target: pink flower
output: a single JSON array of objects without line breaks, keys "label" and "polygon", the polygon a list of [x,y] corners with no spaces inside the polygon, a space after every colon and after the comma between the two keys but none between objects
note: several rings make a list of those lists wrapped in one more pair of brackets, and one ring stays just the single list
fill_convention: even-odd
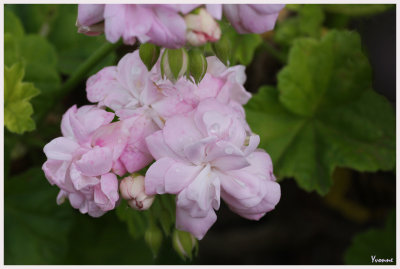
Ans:
[{"label": "pink flower", "polygon": [[221,31],[217,22],[213,18],[205,9],[201,8],[198,14],[189,14],[184,17],[186,23],[187,31],[186,36],[187,40],[191,45],[195,46],[199,46],[204,44],[207,42],[213,42],[218,41],[221,35]]},{"label": "pink flower", "polygon": [[97,102],[100,107],[106,106],[114,110],[119,117],[123,119],[138,115],[144,115],[161,128],[164,124],[165,118],[175,114],[183,113],[192,110],[193,106],[185,102],[182,95],[172,83],[164,85],[159,70],[155,66],[151,72],[149,72],[139,57],[139,51],[126,54],[119,62],[117,66],[107,67],[102,70],[88,79],[86,87],[88,100],[92,102]]},{"label": "pink flower", "polygon": [[273,29],[280,10],[286,5],[282,4],[226,4],[222,6],[224,14],[238,32],[242,34],[247,33],[263,33],[269,31]]},{"label": "pink flower", "polygon": [[193,5],[179,5],[121,4],[91,5],[79,5],[78,12],[78,19],[77,24],[84,27],[90,28],[92,24],[98,23],[104,20],[104,24],[106,39],[115,44],[122,36],[124,43],[133,45],[137,39],[141,42],[150,42],[162,46],[170,48],[178,48],[183,46],[186,42],[185,38],[186,30],[185,22],[179,12],[186,13],[193,9]]},{"label": "pink flower", "polygon": [[62,136],[54,139],[43,148],[48,159],[43,165],[43,169],[47,178],[52,185],[57,185],[61,190],[57,199],[59,204],[67,197],[73,207],[78,209],[83,213],[87,213],[92,216],[97,217],[114,208],[116,202],[119,198],[118,191],[118,182],[116,176],[109,172],[112,170],[117,173],[125,173],[118,160],[128,141],[128,133],[124,122],[110,123],[114,117],[113,113],[107,112],[94,106],[84,106],[78,109],[74,105],[64,115],[61,124]]},{"label": "pink flower", "polygon": [[145,181],[145,190],[148,195],[168,193],[177,194],[176,224],[178,229],[188,231],[200,240],[216,220],[216,215],[214,211],[218,209],[220,204],[220,195],[229,204],[232,210],[244,217],[252,219],[258,219],[273,208],[279,200],[280,194],[280,188],[272,174],[272,165],[267,154],[263,152],[254,152],[259,142],[259,137],[251,133],[242,114],[229,106],[210,98],[201,101],[195,110],[184,115],[176,115],[167,120],[164,128],[147,137],[146,141],[149,149],[156,161],[147,171]]}]

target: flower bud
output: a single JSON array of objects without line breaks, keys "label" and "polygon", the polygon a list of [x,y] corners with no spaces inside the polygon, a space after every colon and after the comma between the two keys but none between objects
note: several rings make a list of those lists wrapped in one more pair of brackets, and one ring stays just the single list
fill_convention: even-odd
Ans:
[{"label": "flower bud", "polygon": [[222,36],[219,41],[212,44],[212,47],[215,54],[221,62],[222,62],[227,66],[229,66],[231,50],[231,46],[230,41],[227,35],[222,35]]},{"label": "flower bud", "polygon": [[145,236],[144,234],[146,244],[150,247],[153,253],[154,257],[156,257],[161,246],[163,235],[161,231],[156,225],[152,224],[151,224],[149,228],[145,231]]},{"label": "flower bud", "polygon": [[214,42],[218,40],[221,36],[221,32],[220,28],[218,24],[210,14],[203,8],[200,8],[198,14],[189,14],[184,17],[187,29],[186,38],[188,43],[194,46],[200,46],[204,44],[209,41],[210,42]]},{"label": "flower bud", "polygon": [[84,25],[81,25],[77,20],[76,25],[78,28],[77,32],[80,33],[85,34],[89,36],[94,36],[102,34],[104,31],[104,22],[102,22],[88,26]]},{"label": "flower bud", "polygon": [[192,253],[195,248],[197,251],[197,246],[198,244],[196,238],[191,234],[187,232],[178,230],[174,230],[172,239],[173,241],[173,246],[175,250],[182,259],[186,259],[187,258],[192,259]]},{"label": "flower bud", "polygon": [[150,196],[146,195],[144,185],[144,177],[140,175],[136,176],[130,175],[132,176],[125,177],[120,183],[120,193],[122,198],[128,201],[128,205],[132,208],[138,210],[147,210],[152,204],[154,200],[154,196]]},{"label": "flower bud", "polygon": [[189,64],[190,74],[194,79],[196,84],[198,84],[203,78],[207,71],[207,61],[205,57],[201,51],[197,49],[194,49],[189,51]]},{"label": "flower bud", "polygon": [[142,61],[146,66],[149,72],[151,70],[154,65],[157,61],[160,54],[160,48],[157,46],[153,44],[149,43],[144,43],[143,45],[142,43],[139,49],[139,54]]},{"label": "flower bud", "polygon": [[165,49],[161,59],[161,73],[162,77],[165,77],[170,80],[174,83],[187,72],[189,64],[188,54],[184,48],[179,49]]}]

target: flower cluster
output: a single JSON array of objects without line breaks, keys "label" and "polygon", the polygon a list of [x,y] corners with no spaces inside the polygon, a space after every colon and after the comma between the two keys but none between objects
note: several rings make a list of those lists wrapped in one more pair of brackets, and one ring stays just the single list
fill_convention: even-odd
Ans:
[{"label": "flower cluster", "polygon": [[[155,195],[176,194],[176,225],[178,229],[189,232],[200,240],[216,220],[221,197],[232,211],[247,219],[257,220],[273,209],[280,199],[280,186],[275,181],[271,159],[266,152],[257,148],[261,138],[252,132],[246,121],[243,106],[252,97],[243,86],[246,79],[244,66],[227,67],[215,56],[199,58],[204,68],[199,72],[202,79],[193,84],[188,76],[176,75],[181,72],[179,68],[170,71],[168,63],[178,51],[171,51],[149,67],[142,60],[138,50],[124,55],[117,65],[104,68],[86,80],[87,99],[94,104],[78,108],[74,105],[64,114],[61,124],[62,137],[55,138],[43,148],[48,160],[42,166],[49,183],[60,187],[57,203],[61,203],[67,198],[73,207],[94,217],[98,217],[117,206],[121,198],[127,200],[129,206],[137,210],[146,210],[152,205]],[[220,33],[215,30],[212,17],[221,18],[223,12],[239,32],[261,32],[271,28],[281,5],[207,5],[197,13],[190,13],[183,19],[180,14],[186,14],[199,5],[79,5],[78,24],[87,27],[88,32],[93,33],[92,25],[104,21],[107,38],[113,42],[122,37],[127,43],[134,43],[137,37],[141,42],[149,41],[173,47],[180,46],[186,42],[186,37],[195,43],[215,39]],[[145,176],[133,174],[149,165]],[[168,72],[176,73],[172,80],[166,79]],[[188,36],[181,37],[181,28]],[[253,23],[261,17],[263,23]],[[197,57],[194,53],[191,61]],[[202,17],[199,22],[196,16]]]},{"label": "flower cluster", "polygon": [[[239,33],[263,33],[273,28],[279,12],[285,5],[277,4],[273,5],[247,4],[238,5],[228,4],[208,4],[204,6],[197,4],[80,4],[78,9],[77,25],[80,32],[90,35],[96,35],[104,31],[107,39],[111,42],[116,42],[122,37],[125,43],[132,45],[138,40],[142,43],[148,42],[168,48],[180,48],[187,42],[195,46],[201,45],[208,41],[212,42],[218,40],[221,33],[218,24],[215,20],[221,20],[223,13]],[[199,9],[198,14],[187,14],[197,8]]]},{"label": "flower cluster", "polygon": [[[228,68],[215,57],[207,57],[208,71],[198,86],[181,77],[175,84],[162,78],[157,64],[149,72],[140,59],[138,51],[124,55],[117,66],[106,67],[87,80],[87,98],[97,106],[71,107],[63,117],[61,127],[63,136],[52,140],[44,149],[48,159],[42,166],[50,182],[60,187],[59,202],[68,197],[72,206],[97,217],[114,208],[119,197],[117,177],[140,170],[155,160],[146,173],[144,181],[146,195],[150,196],[167,193],[176,194],[176,220],[177,228],[188,231],[200,239],[217,219],[214,210],[219,208],[221,197],[233,211],[248,219],[259,219],[267,212],[273,209],[280,199],[280,188],[272,174],[272,164],[268,154],[257,148],[260,138],[252,133],[246,122],[243,106],[251,96],[242,85],[246,79],[243,66],[235,66]],[[125,199],[136,201],[137,193],[130,196],[128,188],[134,183],[124,183],[121,193]],[[115,112],[106,112],[105,107]],[[149,197],[142,197],[142,202]]]}]

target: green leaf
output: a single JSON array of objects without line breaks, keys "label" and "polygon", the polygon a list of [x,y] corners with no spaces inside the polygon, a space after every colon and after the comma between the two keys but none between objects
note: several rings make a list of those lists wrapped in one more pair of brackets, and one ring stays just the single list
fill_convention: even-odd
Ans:
[{"label": "green leaf", "polygon": [[224,22],[220,22],[220,26],[223,34],[218,42],[212,43],[212,47],[216,56],[226,65],[234,65],[239,64],[248,65],[252,62],[256,49],[262,44],[262,39],[260,35],[256,34],[238,34],[234,28]]},{"label": "green leaf", "polygon": [[[370,264],[379,265],[390,264],[394,265],[396,260],[396,223],[395,212],[393,211],[387,219],[385,227],[381,229],[371,229],[358,234],[353,238],[351,246],[346,251],[344,258],[346,264],[353,265],[372,265]],[[392,259],[392,262],[380,263],[372,263],[372,257],[379,259]]]},{"label": "green leaf", "polygon": [[29,101],[32,98],[41,92],[31,83],[22,82],[24,75],[24,69],[22,63],[16,63],[11,68],[5,67],[4,72],[4,122],[6,127],[12,132],[20,134],[24,133],[26,131],[31,131],[35,129],[35,123],[31,117],[33,110],[32,106]]},{"label": "green leaf", "polygon": [[358,35],[351,32],[332,31],[321,41],[310,39],[302,39],[295,42],[289,56],[289,64],[278,74],[278,90],[270,87],[262,87],[246,107],[247,119],[254,132],[259,134],[261,138],[260,146],[266,149],[273,161],[276,174],[280,177],[294,177],[300,186],[307,191],[315,190],[321,194],[327,194],[331,185],[331,175],[336,166],[352,168],[361,171],[392,170],[395,163],[395,119],[393,107],[384,97],[371,90],[371,74],[367,59],[363,56]]},{"label": "green leaf", "polygon": [[44,38],[38,35],[26,35],[21,38],[7,37],[8,42],[5,45],[5,51],[16,57],[13,59],[6,59],[5,64],[10,65],[14,61],[24,61],[26,73],[25,79],[26,81],[33,82],[35,86],[41,90],[41,94],[40,98],[36,98],[32,103],[35,111],[35,118],[40,118],[44,116],[42,111],[45,111],[54,101],[54,94],[59,90],[60,78],[57,69],[57,56],[54,47]]},{"label": "green leaf", "polygon": [[58,264],[62,263],[66,255],[68,248],[68,235],[71,225],[71,209],[69,205],[57,206],[56,199],[58,189],[51,187],[45,178],[43,172],[40,168],[34,168],[22,174],[5,181],[4,204],[4,252],[5,264]]},{"label": "green leaf", "polygon": [[323,22],[325,18],[324,13],[320,5],[311,5],[307,4],[305,5],[299,5],[297,12],[298,12],[297,16],[288,18],[281,22],[278,22],[276,27],[275,32],[274,38],[276,42],[283,45],[288,46],[292,45],[294,40],[300,37],[312,37],[317,38],[321,37]]},{"label": "green leaf", "polygon": [[120,205],[116,208],[116,213],[119,219],[127,224],[129,233],[133,238],[137,239],[144,236],[146,229],[148,226],[148,211],[138,211],[131,208],[130,208],[125,200],[121,200],[121,201]]},{"label": "green leaf", "polygon": [[[59,60],[57,64],[57,67],[61,73],[70,75],[95,51],[104,44],[108,42],[103,35],[95,36],[88,36],[77,32],[77,27],[75,26],[77,15],[77,4],[65,4],[63,5],[57,5],[58,14],[55,18],[49,29],[48,40],[53,44],[57,51]],[[116,54],[114,52],[109,54],[95,67],[91,70],[90,75],[95,73],[105,66],[114,65],[116,58]]]},{"label": "green leaf", "polygon": [[17,37],[22,37],[24,34],[24,30],[21,22],[17,16],[10,10],[9,9],[5,9],[4,12],[4,33],[8,33],[13,35]]},{"label": "green leaf", "polygon": [[376,14],[381,13],[395,7],[395,5],[391,4],[344,4],[346,5],[340,4],[325,4],[320,6],[329,12],[342,14],[350,16],[363,16],[372,15]]},{"label": "green leaf", "polygon": [[27,33],[46,35],[51,25],[55,18],[58,14],[58,7],[62,5],[48,4],[9,4],[5,6],[5,10],[10,10],[14,12],[21,20],[24,27]]},{"label": "green leaf", "polygon": [[260,35],[256,34],[240,34],[242,35],[237,34],[235,41],[236,46],[234,48],[234,56],[236,61],[234,62],[244,65],[248,65],[252,62],[255,52],[255,51],[262,42],[262,39]]},{"label": "green leaf", "polygon": [[313,39],[305,39],[297,40],[290,52],[289,57],[289,63],[278,75],[278,87],[280,91],[280,102],[293,112],[303,116],[309,116],[317,114],[319,109],[328,109],[342,103],[350,102],[358,97],[371,87],[371,69],[367,59],[363,54],[361,50],[361,41],[357,34],[349,32],[339,32],[333,31],[325,36],[321,42]]}]

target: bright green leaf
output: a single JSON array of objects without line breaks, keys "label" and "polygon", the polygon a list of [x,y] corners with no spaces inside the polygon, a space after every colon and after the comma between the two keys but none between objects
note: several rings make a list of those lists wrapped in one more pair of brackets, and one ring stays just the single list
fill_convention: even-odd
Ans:
[{"label": "bright green leaf", "polygon": [[[371,229],[358,234],[353,238],[351,246],[347,250],[344,258],[346,264],[353,265],[383,265],[388,264],[394,265],[396,260],[396,223],[395,212],[392,212],[388,218],[385,227],[381,229]],[[392,259],[392,262],[380,263],[372,262],[373,257],[376,259]]]},{"label": "bright green leaf", "polygon": [[31,83],[22,82],[24,75],[24,69],[22,63],[16,63],[11,68],[5,67],[4,72],[4,122],[6,127],[12,132],[20,134],[24,133],[26,131],[31,131],[35,129],[35,123],[31,117],[33,110],[32,106],[29,101],[32,98],[41,92]]},{"label": "bright green leaf", "polygon": [[5,264],[58,264],[62,263],[66,255],[68,248],[68,235],[71,225],[71,217],[72,211],[69,205],[58,206],[56,203],[57,188],[51,187],[40,168],[33,168],[27,172],[5,181],[4,202],[4,252]]},{"label": "bright green leaf", "polygon": [[386,99],[370,89],[371,85],[371,75],[367,60],[362,54],[359,39],[355,33],[334,31],[330,33],[320,42],[312,39],[304,39],[296,41],[290,53],[289,63],[278,76],[278,90],[270,87],[262,87],[246,107],[248,121],[254,132],[261,136],[261,147],[265,148],[272,158],[275,171],[279,177],[294,177],[300,186],[307,191],[315,190],[321,194],[327,194],[331,185],[331,175],[336,166],[347,167],[362,171],[392,170],[395,163],[395,120],[393,107]]},{"label": "bright green leaf", "polygon": [[21,61],[25,63],[25,69],[26,71],[25,80],[33,83],[38,88],[41,90],[41,94],[40,98],[36,98],[32,103],[35,111],[35,118],[39,118],[43,117],[42,111],[45,111],[54,101],[54,94],[59,90],[60,78],[57,69],[57,56],[54,47],[44,38],[38,35],[26,35],[19,38],[6,34],[5,39],[5,49],[7,57],[5,57],[5,65],[10,66],[17,61]]}]

